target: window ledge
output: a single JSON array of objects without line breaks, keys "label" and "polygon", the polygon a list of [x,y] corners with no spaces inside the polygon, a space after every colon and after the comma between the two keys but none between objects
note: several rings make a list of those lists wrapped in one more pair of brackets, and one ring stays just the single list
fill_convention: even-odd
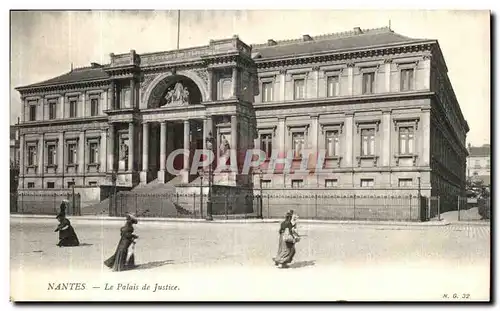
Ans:
[{"label": "window ledge", "polygon": [[373,163],[376,167],[379,156],[373,155],[361,155],[363,156],[358,156],[356,157],[359,167],[361,164],[361,160],[373,160]]},{"label": "window ledge", "polygon": [[398,154],[394,155],[394,157],[396,159],[396,163],[397,167],[399,164],[399,160],[402,159],[413,159],[413,165],[417,164],[416,163],[416,160],[418,156],[417,154]]}]

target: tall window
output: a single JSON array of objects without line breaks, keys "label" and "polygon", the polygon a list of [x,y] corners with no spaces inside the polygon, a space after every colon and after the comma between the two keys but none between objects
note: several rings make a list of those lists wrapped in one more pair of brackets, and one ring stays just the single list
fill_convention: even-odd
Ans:
[{"label": "tall window", "polygon": [[48,145],[47,148],[47,165],[51,166],[56,165],[57,161],[56,156],[56,145]]},{"label": "tall window", "polygon": [[294,158],[301,158],[302,154],[302,149],[303,151],[305,141],[303,133],[293,133],[292,138],[292,146],[294,153]]},{"label": "tall window", "polygon": [[33,182],[28,182],[27,184],[27,188],[35,188],[35,183]]},{"label": "tall window", "polygon": [[75,100],[70,100],[69,104],[70,108],[69,115],[70,118],[73,118],[77,116],[77,101]]},{"label": "tall window", "polygon": [[261,180],[261,184],[262,188],[271,188],[272,182],[271,180]]},{"label": "tall window", "polygon": [[325,182],[325,187],[330,188],[337,187],[338,185],[338,180],[336,179],[326,179]]},{"label": "tall window", "polygon": [[375,81],[375,73],[373,72],[369,72],[371,73],[363,73],[362,80],[363,83],[362,88],[362,93],[365,94],[370,94],[374,93]]},{"label": "tall window", "polygon": [[265,102],[269,102],[273,101],[273,83],[271,82],[266,82],[262,83],[262,101]]},{"label": "tall window", "polygon": [[30,105],[29,106],[29,121],[36,121],[36,104],[32,104]]},{"label": "tall window", "polygon": [[97,142],[91,142],[89,145],[89,164],[96,164],[98,161],[98,157],[99,147]]},{"label": "tall window", "polygon": [[47,188],[53,189],[54,187],[55,189],[55,183],[53,182],[47,182]]},{"label": "tall window", "polygon": [[292,180],[292,183],[291,181],[292,188],[302,188],[303,186],[303,180]]},{"label": "tall window", "polygon": [[327,97],[333,97],[338,95],[339,85],[339,76],[329,76],[327,79]]},{"label": "tall window", "polygon": [[361,187],[373,187],[374,185],[374,180],[372,179],[361,179],[360,184]]},{"label": "tall window", "polygon": [[68,143],[68,144],[67,164],[73,165],[71,164],[76,164],[76,157],[77,147],[76,143]]},{"label": "tall window", "polygon": [[50,102],[49,105],[49,119],[51,120],[56,118],[56,102]]},{"label": "tall window", "polygon": [[304,99],[305,97],[305,80],[303,79],[295,79],[294,82],[294,99]]},{"label": "tall window", "polygon": [[36,146],[32,145],[30,146],[28,146],[28,166],[35,166],[36,160]]},{"label": "tall window", "polygon": [[366,156],[370,156],[375,155],[375,129],[362,129],[361,132],[361,155]]},{"label": "tall window", "polygon": [[398,186],[401,187],[409,187],[413,186],[413,180],[410,178],[400,178],[398,181]]},{"label": "tall window", "polygon": [[399,153],[402,154],[413,154],[414,152],[414,128],[412,127],[400,127],[399,130]]},{"label": "tall window", "polygon": [[270,158],[272,154],[272,134],[261,134],[260,137],[261,150],[265,152],[266,156],[266,158]]},{"label": "tall window", "polygon": [[340,149],[339,142],[339,131],[329,131],[327,132],[326,133],[325,141],[326,149],[326,155],[327,157],[331,157],[338,156],[339,154],[339,147]]},{"label": "tall window", "polygon": [[405,69],[401,70],[401,77],[400,84],[401,82],[400,90],[403,91],[408,91],[413,89],[414,74],[414,70],[412,69]]},{"label": "tall window", "polygon": [[91,101],[91,116],[97,116],[98,114],[99,106],[99,102],[97,98],[92,98]]}]

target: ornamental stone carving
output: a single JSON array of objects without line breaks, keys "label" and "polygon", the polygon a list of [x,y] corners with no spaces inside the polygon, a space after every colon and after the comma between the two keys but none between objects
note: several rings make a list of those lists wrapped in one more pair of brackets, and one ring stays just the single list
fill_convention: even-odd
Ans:
[{"label": "ornamental stone carving", "polygon": [[168,92],[167,90],[167,95],[165,96],[166,104],[161,107],[163,107],[169,105],[184,105],[189,103],[189,92],[187,88],[183,86],[182,82],[177,82],[174,86],[173,88],[169,88]]}]

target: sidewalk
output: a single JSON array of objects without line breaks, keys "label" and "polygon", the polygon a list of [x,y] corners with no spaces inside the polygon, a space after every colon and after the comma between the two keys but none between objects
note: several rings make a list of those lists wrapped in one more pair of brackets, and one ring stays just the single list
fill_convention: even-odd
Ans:
[{"label": "sidewalk", "polygon": [[[359,220],[322,220],[304,219],[300,218],[300,223],[305,224],[326,224],[349,225],[365,225],[386,226],[427,227],[446,226],[451,223],[445,220],[439,221],[415,222],[399,221],[381,221]],[[254,218],[242,219],[219,219],[214,215],[214,220],[208,221],[204,219],[194,218],[162,218],[150,217],[138,218],[140,222],[164,223],[167,222],[204,223],[208,224],[213,223],[221,224],[226,223],[240,223],[244,224],[253,223],[280,223],[282,219],[258,219]],[[72,216],[69,218],[76,220],[93,220],[120,221],[124,221],[125,217],[97,216],[88,215],[90,216]],[[55,215],[42,215],[20,214],[10,214],[11,218],[47,219],[55,219]]]}]

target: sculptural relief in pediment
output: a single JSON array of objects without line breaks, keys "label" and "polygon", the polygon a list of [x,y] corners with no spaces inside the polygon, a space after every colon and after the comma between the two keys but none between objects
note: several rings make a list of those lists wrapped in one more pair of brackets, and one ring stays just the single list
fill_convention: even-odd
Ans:
[{"label": "sculptural relief in pediment", "polygon": [[188,88],[184,86],[181,82],[177,82],[177,83],[168,89],[165,98],[166,103],[161,107],[163,107],[173,105],[185,105],[189,104],[189,92]]}]

